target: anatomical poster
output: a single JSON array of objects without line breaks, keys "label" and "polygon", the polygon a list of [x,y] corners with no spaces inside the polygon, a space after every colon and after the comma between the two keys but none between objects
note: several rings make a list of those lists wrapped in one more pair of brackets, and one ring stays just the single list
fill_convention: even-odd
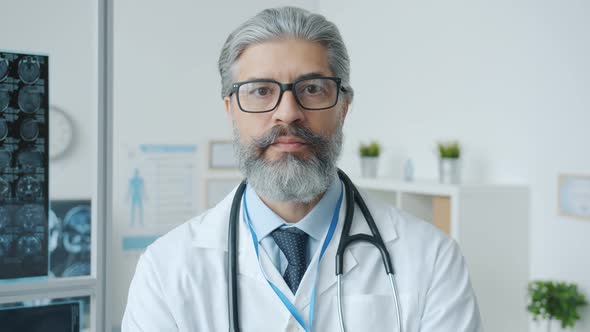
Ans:
[{"label": "anatomical poster", "polygon": [[198,177],[197,168],[197,146],[193,144],[140,144],[136,146],[128,148],[128,168],[125,175],[126,181],[120,183],[126,187],[120,189],[122,204],[126,221],[124,225],[120,225],[123,230],[122,247],[124,251],[131,251],[142,250],[159,236],[165,233],[175,226],[189,219],[197,214],[197,182]]},{"label": "anatomical poster", "polygon": [[49,104],[48,69],[48,56],[0,52],[0,279],[47,276],[48,272],[48,156],[48,108]]}]

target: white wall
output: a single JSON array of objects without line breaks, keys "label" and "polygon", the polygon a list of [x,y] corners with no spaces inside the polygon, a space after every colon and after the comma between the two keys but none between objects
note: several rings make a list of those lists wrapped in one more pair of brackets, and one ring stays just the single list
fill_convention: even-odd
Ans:
[{"label": "white wall", "polygon": [[[360,174],[355,152],[359,141],[374,138],[382,142],[386,149],[380,174],[400,176],[402,159],[412,157],[418,178],[436,178],[436,161],[433,150],[437,139],[459,138],[465,148],[465,180],[531,184],[531,251],[530,274],[532,279],[545,278],[565,280],[578,283],[586,294],[590,297],[590,240],[590,222],[567,219],[556,215],[557,177],[559,173],[590,173],[590,92],[590,3],[583,1],[474,1],[412,2],[371,0],[363,2],[320,0],[320,11],[339,26],[350,52],[352,64],[352,83],[357,92],[354,107],[345,124],[345,151],[342,161],[343,168]],[[585,318],[574,331],[590,331],[590,307],[582,312]]]},{"label": "white wall", "polygon": [[50,162],[50,199],[80,199],[91,198],[95,194],[96,158],[98,76],[97,72],[98,56],[98,22],[96,1],[57,0],[49,2],[34,0],[2,0],[2,29],[0,29],[0,49],[5,51],[41,53],[49,55],[50,93],[49,103],[59,107],[71,115],[75,128],[75,143],[64,158]]},{"label": "white wall", "polygon": [[[111,288],[113,315],[113,326],[120,325],[126,301],[129,284],[135,270],[137,254],[121,252],[122,227],[127,223],[127,211],[121,199],[127,184],[127,147],[139,143],[184,143],[197,144],[204,170],[206,145],[210,139],[231,139],[231,133],[220,94],[220,80],[217,68],[217,61],[222,46],[230,32],[239,24],[264,8],[292,4],[312,10],[317,10],[317,0],[287,1],[268,0],[250,1],[229,0],[204,2],[185,0],[179,0],[174,2],[114,1],[114,190],[113,200],[114,212],[113,256],[111,260],[114,284]],[[185,220],[177,220],[178,225]]]}]

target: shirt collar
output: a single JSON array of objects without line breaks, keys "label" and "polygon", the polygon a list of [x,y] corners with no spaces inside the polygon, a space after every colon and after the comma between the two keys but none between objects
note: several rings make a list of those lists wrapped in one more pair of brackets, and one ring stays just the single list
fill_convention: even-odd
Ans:
[{"label": "shirt collar", "polygon": [[293,224],[289,224],[282,218],[271,210],[260,198],[251,186],[247,186],[246,191],[246,198],[253,228],[259,241],[266,237],[273,231],[281,226],[298,228],[306,233],[315,240],[320,241],[325,235],[329,226],[336,205],[342,189],[342,183],[335,174],[330,185],[320,200],[304,218],[298,222]]}]

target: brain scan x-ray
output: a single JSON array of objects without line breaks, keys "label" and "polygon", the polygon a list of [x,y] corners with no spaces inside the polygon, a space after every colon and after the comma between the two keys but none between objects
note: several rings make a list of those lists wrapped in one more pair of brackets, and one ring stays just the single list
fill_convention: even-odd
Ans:
[{"label": "brain scan x-ray", "polygon": [[27,86],[22,88],[19,92],[18,97],[18,105],[21,111],[25,113],[33,113],[37,112],[40,108],[42,103],[43,97],[41,90],[37,87]]},{"label": "brain scan x-ray", "polygon": [[7,78],[8,74],[9,63],[7,59],[2,57],[0,57],[0,82],[4,81]]},{"label": "brain scan x-ray", "polygon": [[4,150],[0,150],[0,171],[5,168],[10,167],[11,163],[12,156],[10,152]]},{"label": "brain scan x-ray", "polygon": [[10,225],[11,221],[11,217],[9,211],[6,207],[0,206],[0,234],[2,234],[3,230],[7,228]]},{"label": "brain scan x-ray", "polygon": [[43,154],[38,151],[32,150],[23,150],[18,153],[17,160],[18,166],[24,171],[31,172],[36,169],[44,166],[44,158]]},{"label": "brain scan x-ray", "polygon": [[2,141],[6,139],[9,133],[8,125],[6,121],[2,120],[0,120],[0,141]]},{"label": "brain scan x-ray", "polygon": [[46,219],[44,215],[45,211],[44,207],[40,205],[32,205],[28,204],[20,207],[16,212],[15,221],[22,226],[24,230],[28,233],[37,233],[40,227],[45,227],[44,223]]},{"label": "brain scan x-ray", "polygon": [[38,199],[42,194],[42,183],[38,181],[36,177],[27,175],[22,177],[18,180],[16,189],[17,197],[22,201],[34,201]]},{"label": "brain scan x-ray", "polygon": [[48,191],[48,119],[49,115],[48,86],[48,56],[0,52],[0,279],[8,279],[44,276],[48,276],[48,214],[49,210]]},{"label": "brain scan x-ray", "polygon": [[36,56],[26,56],[21,58],[18,64],[18,73],[19,77],[24,83],[29,84],[34,84],[40,78],[41,70],[41,66],[39,60]]},{"label": "brain scan x-ray", "polygon": [[11,189],[10,191],[10,185],[7,181],[0,177],[0,199],[6,199],[10,198]]},{"label": "brain scan x-ray", "polygon": [[0,113],[5,111],[7,108],[10,102],[10,96],[8,92],[9,91],[6,91],[0,90]]},{"label": "brain scan x-ray", "polygon": [[18,256],[23,258],[31,256],[38,255],[42,250],[42,242],[37,237],[30,235],[26,235],[20,238],[19,237],[17,244],[17,248]]},{"label": "brain scan x-ray", "polygon": [[33,141],[38,137],[39,131],[39,127],[35,120],[33,119],[27,119],[21,123],[20,130],[20,134],[22,139],[26,141]]},{"label": "brain scan x-ray", "polygon": [[49,233],[50,267],[50,272],[52,276],[59,277],[69,277],[90,275],[91,269],[90,261],[91,239],[91,206],[90,200],[52,200],[49,221],[50,228]]}]

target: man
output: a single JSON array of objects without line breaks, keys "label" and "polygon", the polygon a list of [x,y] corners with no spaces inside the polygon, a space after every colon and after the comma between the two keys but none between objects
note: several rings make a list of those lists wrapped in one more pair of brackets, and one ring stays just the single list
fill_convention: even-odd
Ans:
[{"label": "man", "polygon": [[[343,124],[354,93],[349,83],[349,60],[345,46],[335,25],[321,16],[294,7],[265,10],[243,24],[230,35],[222,49],[219,63],[226,114],[233,127],[236,156],[240,169],[247,180],[246,192],[237,198],[240,203],[237,240],[237,268],[238,324],[243,331],[340,331],[334,261],[347,205],[343,183],[337,176],[336,162],[341,150]],[[393,262],[398,290],[399,316],[379,251],[367,243],[354,243],[344,252],[342,317],[346,331],[398,331],[398,317],[403,331],[482,331],[477,303],[469,279],[465,262],[455,242],[429,224],[363,195]],[[230,324],[228,293],[228,222],[235,190],[214,208],[180,226],[151,245],[141,257],[129,291],[128,303],[123,321],[123,331],[228,331]],[[371,233],[357,205],[350,234]]]}]

